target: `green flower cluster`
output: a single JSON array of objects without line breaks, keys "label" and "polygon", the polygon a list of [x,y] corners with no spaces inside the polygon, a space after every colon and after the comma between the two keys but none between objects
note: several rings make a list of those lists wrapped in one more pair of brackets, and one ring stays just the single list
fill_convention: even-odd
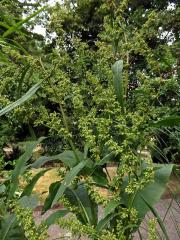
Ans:
[{"label": "green flower cluster", "polygon": [[57,224],[62,228],[70,230],[75,236],[87,235],[92,237],[95,236],[96,236],[96,231],[92,226],[88,225],[84,225],[75,218],[72,216],[69,218],[62,218],[58,219]]},{"label": "green flower cluster", "polygon": [[79,207],[72,205],[72,203],[70,203],[68,199],[64,196],[63,197],[62,196],[60,200],[64,207],[70,211],[71,212],[75,214],[79,214],[80,212]]},{"label": "green flower cluster", "polygon": [[34,221],[33,214],[32,210],[27,208],[23,208],[21,207],[17,204],[16,203],[13,210],[21,227],[22,227],[28,240],[46,240],[48,239],[47,230],[46,226],[42,224],[41,224],[37,226]]},{"label": "green flower cluster", "polygon": [[98,205],[107,206],[105,205],[109,202],[108,201],[107,197],[104,197],[98,190],[100,189],[95,188],[93,179],[91,177],[87,177],[85,181],[85,186],[87,189],[88,193],[92,200],[96,200],[95,201]]},{"label": "green flower cluster", "polygon": [[150,221],[149,219],[148,226],[148,240],[158,240],[159,238],[157,234],[157,228],[156,230],[157,224],[157,219],[151,219]]},{"label": "green flower cluster", "polygon": [[137,211],[135,209],[131,208],[132,209],[121,208],[119,211],[119,217],[117,218],[117,222],[116,231],[117,239],[126,239],[126,235],[127,231],[131,232],[138,222],[138,218]]}]

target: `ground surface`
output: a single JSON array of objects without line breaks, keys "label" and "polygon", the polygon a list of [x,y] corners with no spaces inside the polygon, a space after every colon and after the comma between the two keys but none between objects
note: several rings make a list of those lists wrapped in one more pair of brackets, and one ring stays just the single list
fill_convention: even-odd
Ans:
[{"label": "ground surface", "polygon": [[[175,201],[174,200],[171,204],[171,208],[167,211],[169,205],[171,201],[171,199],[163,199],[156,205],[156,209],[158,212],[162,220],[164,219],[165,226],[167,226],[167,232],[170,240],[178,240],[180,239],[178,236],[176,229],[176,224],[180,227],[180,213],[177,205]],[[68,231],[66,231],[62,229],[57,225],[52,225],[48,230],[49,239],[47,240],[58,240],[63,239],[75,240],[77,239],[86,240],[89,238],[82,236],[80,239],[78,236],[74,236]],[[143,239],[144,240],[148,238],[147,228],[148,220],[154,217],[151,213],[148,213],[146,217],[146,218],[141,225],[140,229]],[[48,211],[45,215],[41,216],[41,212],[38,210],[34,212],[35,221],[38,223],[45,219],[51,214],[55,211],[57,211],[57,209],[56,209]],[[138,240],[140,239],[138,233],[135,233],[134,238],[134,240]],[[161,228],[157,226],[158,234],[162,235],[162,233],[160,229]],[[100,209],[100,215],[99,217],[101,218],[103,213],[102,209]],[[159,236],[159,239],[165,239],[164,235],[160,238]]]}]

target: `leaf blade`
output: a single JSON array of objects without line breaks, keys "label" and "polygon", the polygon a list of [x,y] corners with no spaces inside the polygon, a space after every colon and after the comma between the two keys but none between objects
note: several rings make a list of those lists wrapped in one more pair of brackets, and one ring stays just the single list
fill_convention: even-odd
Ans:
[{"label": "leaf blade", "polygon": [[57,192],[54,199],[53,198],[52,205],[54,205],[56,203],[63,194],[66,189],[74,179],[79,172],[86,166],[87,161],[83,161],[81,162],[76,166],[69,171],[65,177],[64,181],[63,182]]},{"label": "leaf blade", "polygon": [[123,114],[124,112],[124,91],[122,75],[123,65],[123,61],[121,60],[119,60],[115,62],[112,67],[113,75],[113,80],[114,90],[118,101],[122,109]]},{"label": "leaf blade", "polygon": [[12,173],[11,180],[12,181],[9,192],[8,197],[8,199],[12,199],[11,198],[14,194],[18,186],[19,180],[19,176],[23,173],[25,169],[25,165],[32,155],[33,151],[37,144],[38,144],[45,139],[44,138],[43,136],[36,141],[30,142],[24,154],[20,156],[20,157],[17,161],[16,167],[15,168]]},{"label": "leaf blade", "polygon": [[48,227],[53,224],[54,224],[57,219],[63,217],[70,212],[68,211],[70,210],[64,209],[60,209],[62,210],[59,210],[51,214],[44,222],[44,224]]},{"label": "leaf blade", "polygon": [[51,169],[46,169],[44,170],[43,170],[38,173],[34,176],[30,182],[24,189],[23,194],[22,192],[21,197],[25,196],[29,196],[31,194],[34,187],[38,180],[49,170]]},{"label": "leaf blade", "polygon": [[25,93],[27,94],[24,94],[21,98],[14,102],[10,104],[1,110],[0,111],[0,116],[1,116],[7,113],[20,105],[26,101],[33,96],[40,87],[41,82],[40,82],[36,84],[28,90],[29,91]]},{"label": "leaf blade", "polygon": [[42,7],[42,8],[33,13],[29,16],[26,18],[21,20],[12,26],[10,27],[4,32],[3,37],[6,37],[10,35],[14,32],[15,32],[20,28],[26,23],[37,15],[41,12],[47,8],[48,7]]},{"label": "leaf blade", "polygon": [[147,212],[148,212],[149,208],[142,200],[141,196],[151,204],[151,206],[154,206],[160,199],[165,190],[165,187],[167,183],[171,173],[174,165],[172,164],[164,165],[160,164],[158,164],[162,166],[161,168],[155,171],[155,175],[154,182],[151,183],[145,186],[143,190],[138,191],[136,195],[132,204],[132,208],[133,206],[138,212],[139,219],[142,220]]}]

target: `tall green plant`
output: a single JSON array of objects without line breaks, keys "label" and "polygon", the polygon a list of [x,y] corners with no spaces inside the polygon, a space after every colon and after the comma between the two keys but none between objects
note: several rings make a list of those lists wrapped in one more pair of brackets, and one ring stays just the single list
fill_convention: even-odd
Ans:
[{"label": "tall green plant", "polygon": [[[18,160],[17,158],[17,163],[15,169],[9,175],[9,179],[5,179],[4,181],[0,183],[0,204],[1,208],[0,213],[0,235],[1,239],[5,240],[12,239],[33,239],[32,232],[35,234],[33,227],[35,226],[34,219],[33,221],[31,209],[32,211],[38,204],[38,200],[36,196],[31,193],[36,183],[45,173],[48,169],[42,171],[36,174],[32,179],[27,185],[23,191],[20,188],[19,178],[23,175],[28,168],[27,161],[29,160],[33,153],[34,148],[44,139],[42,138],[37,141],[31,142],[27,144],[26,150],[22,156]],[[37,234],[36,239],[40,239],[38,238],[41,237],[41,233]],[[24,226],[23,221],[30,222]],[[23,211],[25,215],[20,216]],[[26,213],[28,215],[25,217]],[[43,231],[42,237],[44,233]]]}]

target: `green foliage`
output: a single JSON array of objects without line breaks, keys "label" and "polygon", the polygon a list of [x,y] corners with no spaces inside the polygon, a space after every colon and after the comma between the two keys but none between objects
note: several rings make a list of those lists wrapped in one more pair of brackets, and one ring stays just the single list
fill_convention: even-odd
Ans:
[{"label": "green foliage", "polygon": [[9,240],[13,239],[17,240],[19,239],[26,240],[26,238],[23,233],[22,229],[20,229],[17,223],[17,222],[16,218],[14,214],[10,214],[12,215],[8,215],[2,220],[1,221],[0,236],[2,240]]},{"label": "green foliage", "polygon": [[[6,37],[10,34],[13,41],[1,38],[1,59],[3,67],[0,71],[2,80],[0,86],[0,101],[1,107],[10,106],[1,112],[9,111],[7,115],[3,115],[1,126],[2,133],[9,125],[14,131],[9,141],[19,140],[17,136],[23,128],[28,128],[23,139],[29,137],[34,138],[44,135],[52,137],[58,137],[63,152],[53,155],[42,156],[34,163],[27,165],[37,141],[33,142],[24,154],[19,158],[10,178],[7,182],[9,191],[8,195],[10,199],[14,198],[19,182],[19,176],[27,169],[31,167],[39,167],[48,162],[61,162],[65,168],[60,180],[50,185],[49,194],[44,205],[44,212],[60,201],[64,203],[65,209],[49,217],[45,224],[49,225],[57,219],[61,227],[66,227],[75,233],[86,234],[93,239],[103,239],[107,237],[114,239],[130,239],[149,209],[153,210],[154,204],[158,202],[164,190],[172,170],[172,165],[162,166],[156,169],[150,157],[144,159],[141,152],[146,149],[151,150],[156,143],[155,136],[155,127],[164,124],[172,126],[172,119],[163,120],[168,116],[177,116],[179,111],[178,54],[175,50],[179,44],[178,39],[178,28],[175,22],[179,9],[176,3],[171,11],[167,6],[171,1],[130,1],[126,0],[120,1],[111,0],[107,1],[90,0],[86,1],[73,1],[69,0],[50,9],[48,32],[57,34],[49,45],[40,36],[33,39],[27,27],[19,29],[23,23],[28,22],[36,13],[23,20],[8,22],[3,14],[1,29],[1,35]],[[33,178],[20,197],[30,196],[33,188],[38,179],[47,171],[43,170]],[[32,228],[35,233],[36,228],[32,223],[32,218],[23,226],[23,216],[17,208],[17,217],[28,234]],[[114,163],[117,167],[115,176],[109,176],[106,166],[109,162]],[[106,209],[103,218],[98,221],[98,205],[102,205]],[[68,219],[61,218],[69,211],[75,214],[76,219],[70,223]],[[106,189],[109,195],[105,198],[98,193],[99,187]],[[34,240],[39,236],[27,235]],[[4,138],[1,145],[6,144],[8,140]],[[41,88],[36,92],[39,85],[41,81]],[[4,192],[8,192],[4,183]],[[163,35],[167,30],[167,36]],[[6,4],[8,10],[10,5]],[[153,195],[154,191],[158,194]]]},{"label": "green foliage", "polygon": [[124,112],[124,88],[122,80],[122,74],[123,64],[122,60],[120,60],[114,64],[112,68],[114,75],[114,87],[116,95],[117,98],[119,102],[122,109],[122,112]]},{"label": "green foliage", "polygon": [[167,117],[163,119],[158,121],[159,122],[154,123],[154,126],[157,127],[170,127],[174,126],[178,125],[176,126],[180,125],[180,116],[170,116],[172,117]]},{"label": "green foliage", "polygon": [[38,204],[37,197],[31,195],[33,188],[35,184],[38,180],[47,170],[41,172],[34,176],[32,180],[26,187],[22,194],[17,195],[20,190],[19,183],[19,178],[20,174],[22,175],[26,168],[25,165],[31,154],[37,142],[28,146],[26,152],[20,157],[17,165],[10,175],[10,178],[3,181],[0,185],[0,204],[1,208],[0,215],[0,233],[1,239],[7,240],[10,239],[32,239],[30,240],[40,239],[44,240],[47,239],[46,230],[43,226],[36,227],[33,218],[32,211]]},{"label": "green foliage", "polygon": [[43,138],[38,139],[40,140],[31,143],[27,146],[27,150],[25,152],[17,161],[16,166],[12,173],[11,182],[12,180],[11,186],[9,192],[9,199],[11,199],[12,198],[14,194],[17,189],[19,182],[19,176],[23,174],[26,168],[27,161],[29,160],[32,155],[33,149],[34,151],[35,146],[43,140]]},{"label": "green foliage", "polygon": [[[73,189],[71,188],[67,188],[64,195],[65,201],[64,199],[63,203],[68,209],[68,204],[70,208],[69,210],[72,211],[77,215],[78,220],[84,224],[86,225],[88,224],[92,226],[96,226],[98,218],[98,206],[96,202],[90,198],[90,197],[86,188],[83,184],[79,184],[77,188]],[[74,209],[74,211],[72,210],[71,209],[72,206]],[[67,204],[66,202],[67,200]]]},{"label": "green foliage", "polygon": [[45,226],[46,225],[41,224],[38,226],[36,226],[36,225],[33,218],[33,214],[32,210],[27,208],[23,208],[20,206],[16,205],[14,211],[17,217],[17,219],[23,229],[25,233],[26,239],[33,240],[47,240],[48,236],[47,234],[47,230]]},{"label": "green foliage", "polygon": [[24,19],[18,22],[12,26],[8,28],[8,30],[3,33],[2,37],[5,38],[18,30],[22,27],[22,25],[28,22],[37,15],[41,12],[47,8],[44,7],[35,12],[31,15]]},{"label": "green foliage", "polygon": [[1,116],[7,113],[20,105],[26,101],[35,94],[35,92],[39,89],[40,85],[40,83],[39,83],[35,85],[30,89],[29,90],[28,92],[15,102],[2,109],[0,112],[0,116]]},{"label": "green foliage", "polygon": [[[157,165],[157,170],[155,170],[155,174],[154,179],[152,183],[148,184],[141,190],[137,191],[137,192],[134,196],[132,203],[131,203],[133,208],[134,208],[137,210],[139,219],[143,219],[148,211],[150,209],[149,208],[146,203],[147,202],[150,206],[154,206],[160,199],[164,191],[166,184],[167,183],[172,171],[173,165],[171,164],[167,165]],[[127,205],[126,196],[122,201],[125,205]]]}]

